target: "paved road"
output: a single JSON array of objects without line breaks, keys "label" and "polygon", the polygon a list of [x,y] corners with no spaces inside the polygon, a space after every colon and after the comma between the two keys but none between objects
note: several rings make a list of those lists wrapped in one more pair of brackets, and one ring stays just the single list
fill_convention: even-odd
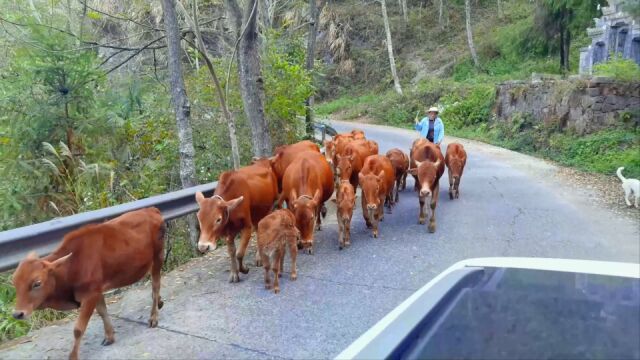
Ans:
[{"label": "paved road", "polygon": [[[116,327],[116,343],[108,347],[101,347],[102,325],[97,315],[92,319],[79,354],[87,358],[332,358],[400,302],[446,267],[465,258],[489,256],[522,256],[578,258],[637,262],[640,254],[638,219],[617,218],[609,211],[596,208],[588,199],[588,190],[575,189],[554,178],[557,168],[537,159],[479,143],[464,141],[469,157],[462,182],[460,200],[450,201],[446,191],[448,182],[445,172],[438,210],[438,228],[436,234],[428,234],[425,225],[417,225],[418,203],[416,195],[408,190],[401,194],[400,203],[381,225],[381,237],[372,239],[363,222],[360,209],[356,211],[352,228],[352,247],[338,251],[335,215],[330,213],[324,229],[316,235],[318,247],[315,255],[298,256],[299,278],[295,283],[283,277],[279,296],[263,289],[263,269],[252,268],[239,284],[228,284],[226,251],[221,249],[165,276],[161,292],[166,304],[160,313],[160,328],[150,329],[145,327],[151,299],[148,283],[125,293],[121,300],[108,306]],[[0,351],[0,358],[64,358],[72,345],[72,324],[68,322],[36,331],[29,341]],[[408,149],[415,135],[410,131],[366,125],[357,125],[367,131],[367,136],[378,141],[382,153],[393,147]],[[351,130],[352,124],[334,123],[338,131]],[[412,188],[413,180],[409,178],[408,189]]]}]

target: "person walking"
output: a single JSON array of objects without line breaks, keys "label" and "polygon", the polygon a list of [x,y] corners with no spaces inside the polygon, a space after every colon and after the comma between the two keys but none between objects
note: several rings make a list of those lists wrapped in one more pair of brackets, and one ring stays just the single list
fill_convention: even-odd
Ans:
[{"label": "person walking", "polygon": [[443,122],[438,115],[439,111],[437,107],[430,107],[427,112],[428,115],[421,120],[415,119],[415,129],[420,132],[420,136],[428,140],[439,147],[444,137],[444,126]]}]

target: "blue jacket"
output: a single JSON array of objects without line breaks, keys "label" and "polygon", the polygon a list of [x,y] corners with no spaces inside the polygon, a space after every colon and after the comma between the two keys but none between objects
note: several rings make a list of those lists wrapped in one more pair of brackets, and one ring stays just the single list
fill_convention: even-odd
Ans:
[{"label": "blue jacket", "polygon": [[[439,143],[443,140],[444,136],[444,126],[442,120],[438,117],[436,117],[434,125],[434,143]],[[419,131],[422,138],[426,138],[429,131],[429,117],[424,117],[419,123],[415,125],[415,129]]]}]

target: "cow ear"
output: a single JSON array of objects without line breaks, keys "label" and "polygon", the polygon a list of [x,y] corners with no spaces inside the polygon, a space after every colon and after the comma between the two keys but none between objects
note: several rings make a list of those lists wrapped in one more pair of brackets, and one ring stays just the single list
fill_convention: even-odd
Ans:
[{"label": "cow ear", "polygon": [[338,160],[338,163],[341,159],[343,157],[339,154],[335,154],[336,160]]},{"label": "cow ear", "polygon": [[227,212],[229,213],[235,209],[235,208],[241,204],[244,198],[245,197],[241,196],[237,198],[229,201],[226,203],[227,207]]},{"label": "cow ear", "polygon": [[354,154],[353,154],[349,156],[349,161],[353,161],[354,159]]},{"label": "cow ear", "polygon": [[358,174],[359,182],[361,184],[362,184],[364,180],[364,175],[361,173]]},{"label": "cow ear", "polygon": [[313,201],[314,202],[316,206],[321,203],[321,194],[319,189],[317,189],[314,194]]},{"label": "cow ear", "polygon": [[35,251],[31,251],[31,253],[30,251],[26,258],[28,260],[37,260],[39,258],[36,252]]},{"label": "cow ear", "polygon": [[416,169],[420,167],[423,162],[420,162],[416,160],[415,159]]},{"label": "cow ear", "polygon": [[73,254],[74,253],[69,253],[69,254],[56,260],[52,262],[45,262],[45,266],[51,270],[54,270],[67,263]]},{"label": "cow ear", "polygon": [[382,170],[378,176],[377,179],[377,180],[380,184],[384,178],[385,174],[384,170]]},{"label": "cow ear", "polygon": [[415,168],[408,169],[407,173],[414,176],[417,176],[418,172],[418,168],[417,167]]},{"label": "cow ear", "polygon": [[203,193],[198,191],[195,195],[195,199],[200,206],[205,199]]}]

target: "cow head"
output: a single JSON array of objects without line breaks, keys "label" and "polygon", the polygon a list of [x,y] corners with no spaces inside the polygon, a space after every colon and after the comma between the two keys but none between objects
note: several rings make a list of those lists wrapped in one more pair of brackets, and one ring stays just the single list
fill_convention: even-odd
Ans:
[{"label": "cow head", "polygon": [[222,236],[229,221],[231,212],[239,206],[244,200],[243,196],[227,201],[217,194],[210,198],[205,198],[201,192],[197,192],[195,196],[199,206],[199,210],[197,216],[200,226],[200,235],[198,243],[198,250],[203,253],[209,250],[215,250],[217,246],[217,240]]},{"label": "cow head", "polygon": [[366,203],[367,210],[370,215],[374,214],[378,208],[384,205],[380,199],[380,193],[383,182],[385,174],[382,170],[379,175],[371,174],[365,175],[361,173],[359,175],[359,183],[362,189],[362,193],[365,199]]},{"label": "cow head", "polygon": [[347,155],[342,155],[336,154],[336,158],[337,162],[336,167],[336,175],[339,180],[349,180],[352,174],[353,170],[353,162],[355,158],[355,154]]},{"label": "cow head", "polygon": [[440,159],[434,163],[429,161],[415,161],[416,167],[408,170],[408,173],[418,177],[419,189],[419,198],[430,198],[433,194],[436,184],[436,179],[438,175],[438,169],[440,165]]},{"label": "cow head", "polygon": [[338,221],[345,223],[350,223],[352,216],[355,204],[355,193],[353,187],[348,180],[341,180],[339,186],[337,194],[337,198],[332,200],[336,203],[337,209],[337,213]]},{"label": "cow head", "polygon": [[451,157],[448,162],[448,167],[450,171],[452,180],[457,184],[458,183],[462,173],[464,165],[463,159]]},{"label": "cow head", "polygon": [[367,144],[371,155],[376,155],[379,153],[379,149],[378,145],[375,141],[371,140],[367,140]]},{"label": "cow head", "polygon": [[67,266],[72,255],[71,253],[52,262],[40,259],[33,251],[20,263],[13,276],[13,284],[16,290],[16,303],[13,315],[14,319],[28,319],[34,310],[40,308],[54,292],[56,287],[56,278],[55,273],[59,270]]},{"label": "cow head", "polygon": [[321,197],[320,190],[316,190],[313,198],[308,195],[302,195],[296,198],[294,193],[295,200],[292,203],[292,208],[296,221],[296,227],[300,230],[301,236],[301,242],[302,248],[309,248],[310,253],[313,245],[313,238],[314,226],[316,222],[317,211],[321,201]]},{"label": "cow head", "polygon": [[351,135],[352,135],[354,140],[356,140],[365,139],[365,135],[364,131],[358,129],[354,129],[351,131]]},{"label": "cow head", "polygon": [[333,141],[331,140],[325,140],[324,143],[324,151],[325,159],[331,164],[333,164],[333,159],[335,152],[335,145]]}]

